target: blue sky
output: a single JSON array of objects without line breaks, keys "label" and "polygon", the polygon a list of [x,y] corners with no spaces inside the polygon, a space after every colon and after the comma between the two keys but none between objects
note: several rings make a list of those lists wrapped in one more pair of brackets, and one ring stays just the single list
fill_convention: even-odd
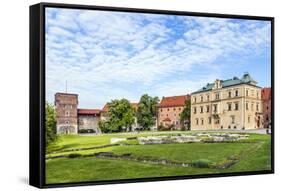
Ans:
[{"label": "blue sky", "polygon": [[65,84],[68,83],[68,93],[79,93],[79,108],[102,108],[105,103],[113,99],[126,98],[133,102],[137,102],[142,94],[147,93],[153,96],[161,96],[183,95],[195,91],[208,83],[212,83],[216,79],[229,79],[235,76],[240,77],[247,71],[256,80],[260,87],[271,86],[270,49],[271,41],[270,30],[270,21],[263,21],[199,17],[133,13],[47,8],[46,13],[46,97],[47,101],[53,103],[55,92],[65,92]]}]

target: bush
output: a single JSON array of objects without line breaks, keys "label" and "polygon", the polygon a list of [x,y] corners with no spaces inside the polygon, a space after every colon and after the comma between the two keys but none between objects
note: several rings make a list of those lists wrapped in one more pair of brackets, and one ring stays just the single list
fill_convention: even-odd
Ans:
[{"label": "bush", "polygon": [[162,125],[159,125],[158,128],[159,131],[166,131],[171,129],[167,129],[169,128]]},{"label": "bush", "polygon": [[202,142],[207,143],[214,143],[215,142],[213,137],[202,137],[201,140]]},{"label": "bush", "polygon": [[201,159],[193,161],[192,160],[192,164],[190,164],[194,167],[201,168],[208,168],[210,164],[210,161],[206,159]]},{"label": "bush", "polygon": [[68,155],[68,158],[77,158],[83,156],[81,154],[77,153],[72,153]]},{"label": "bush", "polygon": [[79,128],[78,133],[95,133],[95,130],[91,129],[80,129]]},{"label": "bush", "polygon": [[108,133],[112,132],[110,126],[109,122],[107,121],[102,120],[98,122],[98,125],[102,132],[104,133]]}]

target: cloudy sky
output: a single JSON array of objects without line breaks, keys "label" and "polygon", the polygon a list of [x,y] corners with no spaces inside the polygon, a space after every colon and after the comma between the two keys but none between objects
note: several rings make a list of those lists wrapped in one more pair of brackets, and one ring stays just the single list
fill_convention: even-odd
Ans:
[{"label": "cloudy sky", "polygon": [[126,98],[133,102],[138,101],[141,95],[145,93],[154,96],[161,96],[183,95],[192,92],[217,79],[229,79],[235,76],[240,77],[247,71],[257,81],[259,86],[271,86],[270,81],[270,43],[270,21],[263,21],[198,17],[114,12],[68,9],[46,8],[46,93],[47,101],[53,103],[55,92],[65,92],[66,80],[68,85],[68,93],[79,93],[79,108],[102,108],[104,104],[112,99]]}]

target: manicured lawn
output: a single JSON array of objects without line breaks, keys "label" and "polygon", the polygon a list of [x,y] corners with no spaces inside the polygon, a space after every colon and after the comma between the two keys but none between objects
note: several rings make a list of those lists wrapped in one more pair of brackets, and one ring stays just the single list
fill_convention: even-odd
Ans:
[{"label": "manicured lawn", "polygon": [[[66,158],[51,159],[46,161],[46,182],[50,184],[55,183],[77,182],[86,181],[108,180],[152,177],[171,176],[216,173],[250,171],[271,170],[270,157],[270,135],[266,135],[250,134],[249,140],[238,143],[196,143],[174,144],[142,145],[131,145],[115,146],[97,149],[79,151],[65,152],[46,155],[49,156],[64,155],[72,153],[79,153],[83,155],[100,152],[109,152],[120,155],[123,154],[131,154],[132,157],[148,157],[154,159],[164,159],[172,161],[189,162],[201,159],[206,159],[213,164],[218,164],[223,162],[229,158],[234,156],[239,158],[239,162],[230,167],[225,169],[203,168],[174,166],[146,163],[123,159],[116,159],[89,157],[75,158]],[[62,136],[56,150],[66,150],[76,148],[85,148],[105,145],[109,144],[112,137],[123,137],[150,136],[146,133],[144,134],[116,134],[96,136],[80,136],[76,135],[66,136]]]}]

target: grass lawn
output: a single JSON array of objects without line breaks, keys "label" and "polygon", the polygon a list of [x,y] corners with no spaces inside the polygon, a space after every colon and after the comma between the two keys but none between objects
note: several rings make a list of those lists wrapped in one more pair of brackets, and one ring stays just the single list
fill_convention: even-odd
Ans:
[{"label": "grass lawn", "polygon": [[[236,143],[196,143],[174,144],[142,145],[135,144],[136,142],[132,140],[132,145],[122,145],[96,149],[48,154],[47,157],[61,155],[66,155],[72,153],[78,153],[83,155],[101,152],[109,152],[120,155],[123,154],[130,154],[134,157],[147,157],[155,159],[164,159],[172,161],[189,162],[201,159],[205,159],[209,161],[213,164],[218,164],[223,162],[229,158],[234,156],[239,158],[239,162],[226,169],[186,167],[155,164],[141,162],[123,159],[87,157],[75,158],[65,158],[51,159],[46,161],[46,184],[56,183],[79,182],[87,181],[108,180],[152,177],[175,176],[201,174],[234,172],[267,170],[271,170],[271,152],[270,135],[266,135],[250,134],[249,140]],[[100,146],[110,144],[111,137],[125,137],[148,136],[152,134],[146,133],[141,134],[114,134],[94,136],[83,136],[75,135],[61,136],[58,145],[52,148],[53,151],[62,151],[77,148],[86,148]]]}]

